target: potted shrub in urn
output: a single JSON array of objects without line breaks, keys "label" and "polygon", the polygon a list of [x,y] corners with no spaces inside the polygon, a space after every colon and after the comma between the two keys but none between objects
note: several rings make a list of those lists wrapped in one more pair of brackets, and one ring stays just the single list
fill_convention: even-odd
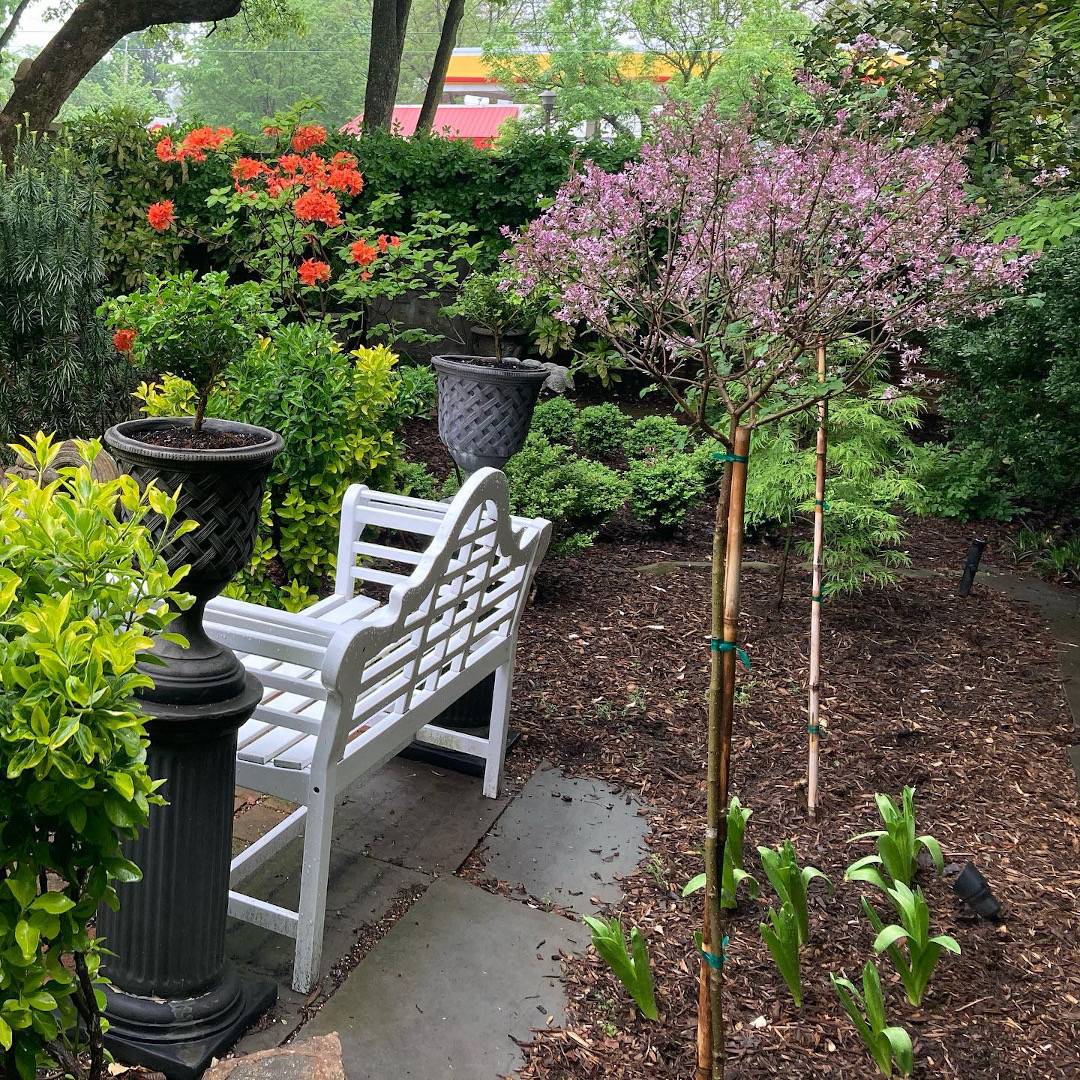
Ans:
[{"label": "potted shrub in urn", "polygon": [[154,481],[157,487],[171,492],[179,488],[177,521],[194,520],[199,527],[167,545],[163,552],[170,567],[191,566],[185,583],[197,602],[177,619],[174,629],[188,640],[187,648],[160,640],[153,649],[168,665],[155,673],[154,699],[164,701],[196,671],[208,700],[223,700],[244,689],[244,670],[231,651],[208,640],[202,628],[203,607],[248,563],[254,548],[267,475],[283,444],[281,435],[262,427],[205,417],[210,392],[225,376],[230,362],[244,354],[277,320],[268,312],[264,293],[256,282],[230,286],[224,273],[209,273],[197,279],[191,272],[150,279],[142,292],[110,300],[104,308],[117,348],[152,375],[168,373],[186,378],[197,387],[198,399],[194,417],[152,417],[124,421],[105,432],[105,441],[121,469],[135,477],[142,487]]},{"label": "potted shrub in urn", "polygon": [[507,356],[506,341],[516,333],[520,335],[534,324],[537,312],[533,302],[502,286],[499,274],[474,274],[466,281],[456,302],[444,311],[462,317],[471,325],[474,340],[491,339],[491,355],[444,355],[431,358],[438,375],[439,406],[438,411],[439,434],[457,464],[468,473],[485,466],[500,468],[521,447],[528,432],[536,400],[548,373],[538,362]]}]

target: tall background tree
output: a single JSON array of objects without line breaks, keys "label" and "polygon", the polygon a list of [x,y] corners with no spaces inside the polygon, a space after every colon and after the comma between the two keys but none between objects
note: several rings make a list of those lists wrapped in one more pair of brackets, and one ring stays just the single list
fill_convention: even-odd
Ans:
[{"label": "tall background tree", "polygon": [[949,136],[968,129],[976,133],[967,156],[977,182],[997,188],[1008,173],[1022,179],[1059,165],[1075,168],[1080,144],[1080,101],[1076,75],[1080,59],[1080,24],[1074,0],[923,0],[833,0],[826,7],[809,43],[807,59],[812,66],[843,65],[837,46],[868,35],[902,58],[901,64],[882,59],[876,77],[914,90],[923,98],[937,103],[940,111],[930,130],[933,136]]}]

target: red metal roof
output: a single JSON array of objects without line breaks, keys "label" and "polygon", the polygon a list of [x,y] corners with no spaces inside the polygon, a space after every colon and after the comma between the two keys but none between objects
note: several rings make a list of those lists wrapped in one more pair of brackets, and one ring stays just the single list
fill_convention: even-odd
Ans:
[{"label": "red metal roof", "polygon": [[[458,139],[471,139],[477,145],[484,145],[494,140],[501,125],[507,120],[519,116],[519,107],[515,105],[441,105],[437,107],[432,128],[434,132]],[[407,136],[414,134],[421,106],[417,105],[401,105],[394,108],[391,129],[396,134]],[[359,135],[361,130],[362,115],[345,126],[342,130]]]}]

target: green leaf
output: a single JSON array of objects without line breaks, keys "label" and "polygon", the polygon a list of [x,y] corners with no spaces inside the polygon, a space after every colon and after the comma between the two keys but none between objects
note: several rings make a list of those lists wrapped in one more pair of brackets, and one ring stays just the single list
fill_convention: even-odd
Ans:
[{"label": "green leaf", "polygon": [[899,941],[908,937],[907,931],[901,926],[894,924],[890,924],[883,929],[876,937],[873,945],[874,951],[880,954]]},{"label": "green leaf", "polygon": [[706,887],[706,873],[700,873],[689,880],[682,890],[682,896],[686,897]]},{"label": "green leaf", "polygon": [[20,920],[17,924],[15,930],[15,938],[24,958],[28,960],[35,956],[39,939],[39,931],[26,920]]},{"label": "green leaf", "polygon": [[882,1034],[888,1041],[892,1055],[903,1076],[910,1076],[914,1069],[913,1047],[910,1037],[904,1028],[896,1026],[890,1026],[883,1029]]},{"label": "green leaf", "polygon": [[13,1036],[12,1029],[4,1019],[0,1017],[0,1045],[6,1050],[11,1050],[13,1043]]},{"label": "green leaf", "polygon": [[75,907],[75,903],[63,893],[50,891],[36,897],[30,906],[31,910],[40,910],[53,915],[58,915],[68,911]]}]

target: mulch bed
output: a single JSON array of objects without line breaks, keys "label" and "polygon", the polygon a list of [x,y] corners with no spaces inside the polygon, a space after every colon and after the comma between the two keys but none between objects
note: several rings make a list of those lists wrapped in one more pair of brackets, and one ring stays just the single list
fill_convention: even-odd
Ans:
[{"label": "mulch bed", "polygon": [[[730,1078],[871,1077],[876,1070],[827,981],[830,971],[857,978],[874,936],[859,909],[862,891],[886,914],[887,901],[869,886],[842,883],[845,866],[873,848],[848,839],[879,824],[872,795],[916,785],[919,830],[937,835],[952,866],[945,879],[921,870],[934,932],[955,935],[964,953],[942,958],[921,1009],[910,1007],[886,957],[879,960],[891,1022],[905,1024],[916,1042],[916,1076],[1002,1080],[1080,1076],[1080,953],[1077,949],[1077,892],[1080,887],[1080,817],[1075,779],[1065,755],[1074,735],[1060,684],[1054,643],[1033,613],[979,584],[966,602],[952,595],[972,528],[918,522],[910,547],[918,565],[947,569],[949,576],[829,601],[825,609],[823,711],[831,728],[822,751],[822,804],[816,824],[805,813],[805,703],[810,580],[793,566],[783,613],[774,611],[775,571],[745,572],[743,632],[754,668],[739,675],[731,789],[753,812],[746,832],[746,866],[763,884],[759,901],[743,899],[732,921],[726,995]],[[604,1077],[686,1080],[693,1074],[697,978],[692,932],[699,924],[700,898],[681,899],[681,886],[700,869],[705,799],[704,697],[707,681],[708,574],[682,567],[658,576],[635,570],[643,564],[707,559],[709,516],[704,507],[678,538],[658,541],[622,520],[590,552],[545,564],[521,631],[513,720],[527,735],[511,760],[513,769],[545,759],[634,792],[651,806],[650,858],[624,882],[626,898],[613,912],[644,931],[652,957],[661,1021],[642,1021],[614,977],[594,955],[567,958],[563,978],[570,1002],[566,1028],[541,1031],[526,1049],[523,1077],[557,1080]],[[796,1009],[757,931],[771,894],[754,848],[793,838],[802,861],[822,868],[837,886],[836,896],[811,887],[812,944],[803,955],[804,1007]],[[950,890],[954,875],[969,857],[981,867],[1005,908],[999,925],[969,915]],[[746,557],[775,563],[776,549],[759,542]],[[473,864],[464,873],[482,879],[483,867]]]}]

